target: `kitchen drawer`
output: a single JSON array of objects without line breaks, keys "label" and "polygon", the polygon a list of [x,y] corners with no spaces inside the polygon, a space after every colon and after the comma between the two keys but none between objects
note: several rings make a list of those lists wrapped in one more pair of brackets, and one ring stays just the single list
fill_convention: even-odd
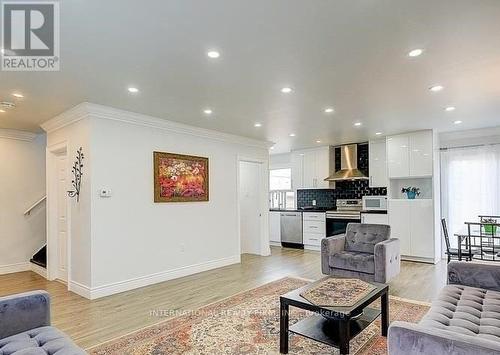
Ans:
[{"label": "kitchen drawer", "polygon": [[326,213],[320,212],[303,212],[303,221],[318,221],[325,222],[326,220]]},{"label": "kitchen drawer", "polygon": [[304,233],[303,236],[303,244],[305,245],[314,246],[318,246],[318,248],[321,244],[321,239],[323,239],[323,236],[319,234],[313,233]]},{"label": "kitchen drawer", "polygon": [[306,233],[310,233],[319,234],[323,236],[327,235],[326,234],[326,223],[321,221],[304,221],[303,224],[303,232]]}]

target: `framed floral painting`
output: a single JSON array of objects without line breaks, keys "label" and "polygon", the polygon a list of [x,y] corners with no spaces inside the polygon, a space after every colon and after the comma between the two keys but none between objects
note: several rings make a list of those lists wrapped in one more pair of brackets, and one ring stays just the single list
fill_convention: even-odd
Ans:
[{"label": "framed floral painting", "polygon": [[184,202],[205,201],[209,201],[209,167],[208,158],[203,157],[157,152],[153,152],[154,164],[154,202]]}]

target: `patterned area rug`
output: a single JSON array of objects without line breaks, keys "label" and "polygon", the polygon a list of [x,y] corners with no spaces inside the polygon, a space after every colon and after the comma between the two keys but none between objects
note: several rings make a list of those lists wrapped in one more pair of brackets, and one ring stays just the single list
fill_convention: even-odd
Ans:
[{"label": "patterned area rug", "polygon": [[[292,278],[285,278],[230,297],[224,300],[160,323],[87,350],[92,355],[154,355],[167,354],[171,355],[184,354],[196,355],[207,354],[279,354],[279,295],[300,287],[306,285],[308,281]],[[380,335],[380,317],[350,342],[351,354],[373,355],[386,354],[386,339]],[[425,304],[390,297],[390,319],[418,322],[430,308]],[[338,350],[296,335],[290,335],[290,354],[338,354]],[[291,307],[290,324],[294,323],[308,315],[307,312]],[[377,301],[372,307],[378,307],[381,302]]]}]

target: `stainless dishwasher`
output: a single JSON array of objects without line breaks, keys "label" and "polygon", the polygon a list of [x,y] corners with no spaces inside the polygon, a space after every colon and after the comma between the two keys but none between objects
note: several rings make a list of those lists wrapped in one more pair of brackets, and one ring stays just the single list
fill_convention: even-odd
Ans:
[{"label": "stainless dishwasher", "polygon": [[295,246],[299,247],[302,246],[303,242],[302,231],[303,233],[302,224],[302,212],[281,212],[280,216],[281,230],[281,240],[282,244],[294,244],[291,246]]}]

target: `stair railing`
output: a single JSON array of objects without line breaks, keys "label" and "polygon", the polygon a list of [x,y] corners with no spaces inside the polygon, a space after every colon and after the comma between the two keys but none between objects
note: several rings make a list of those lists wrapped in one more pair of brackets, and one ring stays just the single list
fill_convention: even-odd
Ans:
[{"label": "stair railing", "polygon": [[30,215],[31,211],[45,200],[46,200],[47,196],[46,195],[44,196],[38,200],[25,211],[24,214],[25,215],[27,216]]}]

